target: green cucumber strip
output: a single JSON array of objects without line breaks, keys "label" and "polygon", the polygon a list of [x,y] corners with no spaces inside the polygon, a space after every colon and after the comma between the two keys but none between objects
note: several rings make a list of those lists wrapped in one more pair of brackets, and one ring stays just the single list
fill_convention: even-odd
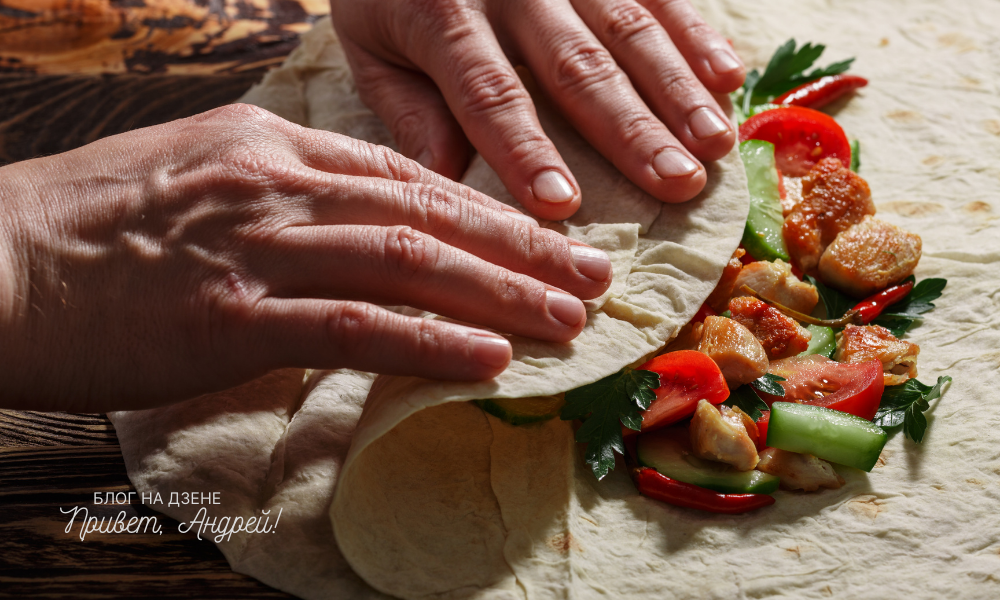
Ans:
[{"label": "green cucumber strip", "polygon": [[851,149],[851,153],[850,170],[856,173],[859,171],[861,162],[860,159],[860,140],[853,140],[850,145]]},{"label": "green cucumber strip", "polygon": [[871,472],[887,440],[886,431],[871,422],[851,414],[818,406],[785,402],[774,402],[771,407],[766,445],[784,450],[812,455],[831,462],[853,467]]},{"label": "green cucumber strip", "polygon": [[729,465],[719,462],[702,459],[693,455],[689,438],[689,433],[686,427],[671,427],[653,432],[639,435],[636,445],[636,452],[638,460],[641,465],[655,469],[666,477],[723,493],[751,493],[770,494],[777,490],[780,481],[778,477],[754,470],[740,471]]},{"label": "green cucumber strip", "polygon": [[518,426],[547,421],[559,415],[560,410],[565,403],[564,399],[560,396],[547,396],[543,397],[519,398],[502,398],[475,400],[474,402],[484,411],[512,425]]},{"label": "green cucumber strip", "polygon": [[747,174],[750,197],[750,207],[742,241],[743,245],[751,256],[758,260],[773,260],[779,258],[788,262],[789,257],[782,235],[783,216],[778,188],[778,176],[775,164],[773,143],[758,140],[748,140],[740,144],[740,153]]},{"label": "green cucumber strip", "polygon": [[807,329],[812,335],[807,349],[799,355],[802,356],[817,354],[822,355],[829,358],[836,347],[836,340],[832,328],[818,325],[808,325]]}]

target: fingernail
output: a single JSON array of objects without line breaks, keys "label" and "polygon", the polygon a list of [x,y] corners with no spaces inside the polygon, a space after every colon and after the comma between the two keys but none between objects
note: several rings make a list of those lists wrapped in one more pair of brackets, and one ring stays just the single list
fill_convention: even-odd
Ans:
[{"label": "fingernail", "polygon": [[715,111],[706,107],[702,107],[693,112],[689,118],[689,127],[694,137],[700,140],[704,140],[729,132],[729,124],[717,115]]},{"label": "fingernail", "polygon": [[730,51],[723,49],[719,49],[710,55],[708,59],[712,71],[717,74],[725,74],[743,68],[742,62]]},{"label": "fingernail", "polygon": [[611,275],[612,267],[610,259],[605,252],[595,248],[583,246],[577,246],[573,245],[570,249],[576,267],[579,272],[586,277],[592,280],[600,282],[606,281]]},{"label": "fingernail", "polygon": [[577,298],[571,295],[565,293],[549,290],[546,294],[547,308],[551,316],[565,325],[572,327],[581,323],[586,317],[586,312],[583,303]]},{"label": "fingernail", "polygon": [[513,211],[504,211],[503,214],[513,219],[527,223],[537,227],[539,225],[537,221],[533,218],[529,216],[519,212]]},{"label": "fingernail", "polygon": [[433,152],[428,148],[424,148],[419,154],[416,160],[420,164],[424,167],[430,169],[433,162],[434,157]]},{"label": "fingernail", "polygon": [[665,179],[669,178],[687,176],[697,171],[698,165],[683,153],[677,150],[669,149],[665,149],[657,154],[652,161],[652,165],[654,170],[658,176]]},{"label": "fingernail", "polygon": [[564,176],[560,173],[556,171],[546,171],[536,177],[532,185],[532,191],[535,198],[540,201],[550,203],[563,203],[571,201],[575,195],[575,191]]},{"label": "fingernail", "polygon": [[471,348],[471,354],[474,360],[491,368],[501,368],[506,366],[509,362],[512,356],[512,349],[509,342],[504,338],[496,336],[478,334],[470,336],[469,341]]}]

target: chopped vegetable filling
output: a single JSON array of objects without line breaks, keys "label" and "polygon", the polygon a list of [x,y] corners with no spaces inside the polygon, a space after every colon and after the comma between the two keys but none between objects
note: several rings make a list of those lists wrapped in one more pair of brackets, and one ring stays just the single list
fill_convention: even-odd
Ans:
[{"label": "chopped vegetable filling", "polygon": [[744,296],[731,299],[729,306],[732,318],[749,329],[760,342],[770,360],[797,355],[806,349],[811,338],[811,334],[794,320],[762,301],[751,297]]},{"label": "chopped vegetable filling", "polygon": [[[729,464],[741,471],[750,471],[758,464],[758,456],[754,442],[748,434],[746,424],[740,416],[745,414],[739,409],[726,406],[716,407],[704,400],[700,400],[690,423],[691,445],[696,456]],[[756,427],[748,417],[749,423],[756,434]]]},{"label": "chopped vegetable filling", "polygon": [[917,376],[917,357],[921,349],[917,344],[898,339],[886,328],[875,325],[867,326],[848,326],[838,336],[837,345],[834,357],[838,362],[851,363],[861,363],[877,359],[882,363],[884,372],[884,382],[885,386],[900,385]]},{"label": "chopped vegetable filling", "polygon": [[758,261],[744,267],[738,275],[735,282],[735,289],[739,290],[743,285],[750,287],[765,299],[775,302],[796,311],[807,315],[813,311],[819,300],[819,296],[815,287],[801,281],[791,273],[791,265],[777,258],[774,262]]},{"label": "chopped vegetable filling", "polygon": [[815,491],[821,488],[837,489],[846,482],[833,468],[831,464],[812,455],[796,453],[774,448],[767,448],[760,453],[760,460],[756,468],[760,471],[780,477],[781,488],[789,490]]},{"label": "chopped vegetable filling", "polygon": [[871,217],[867,217],[860,222],[838,235],[834,242],[825,250],[819,263],[819,274],[825,283],[857,297],[865,297],[889,285],[899,282],[912,274],[921,256],[922,241],[920,237],[893,225]]},{"label": "chopped vegetable filling", "polygon": [[750,330],[740,323],[732,319],[717,316],[706,318],[703,325],[701,340],[697,347],[698,351],[708,355],[717,365],[725,378],[729,388],[733,389],[762,377],[767,371],[769,363],[764,348]]}]

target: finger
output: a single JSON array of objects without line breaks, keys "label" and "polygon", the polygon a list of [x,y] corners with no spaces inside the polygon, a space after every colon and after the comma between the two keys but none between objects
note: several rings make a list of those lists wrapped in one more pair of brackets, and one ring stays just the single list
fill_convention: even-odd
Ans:
[{"label": "finger", "polygon": [[[414,182],[437,186],[466,200],[497,210],[521,215],[525,219],[534,221],[516,209],[475,190],[423,167],[414,160],[405,157],[389,148],[334,133],[295,126],[290,135],[299,159],[306,167],[331,174],[341,174],[360,177],[369,177],[404,182]],[[311,177],[299,182],[305,185],[311,185]]]},{"label": "finger", "polygon": [[566,342],[579,334],[586,320],[584,304],[577,298],[532,278],[495,265],[408,227],[335,226],[331,227],[298,227],[285,229],[271,241],[265,263],[258,264],[258,275],[270,285],[270,295],[285,297],[323,297],[364,301],[384,305],[403,304],[463,321],[482,325],[506,332],[549,341]]},{"label": "finger", "polygon": [[348,368],[379,373],[453,380],[482,380],[494,377],[503,371],[509,363],[512,353],[510,343],[500,335],[438,320],[407,317],[364,303],[306,299],[265,298],[259,302],[245,334],[261,355],[272,361],[269,367]]},{"label": "finger", "polygon": [[435,43],[415,45],[408,54],[436,83],[469,139],[498,175],[512,195],[530,212],[544,219],[559,220],[571,216],[578,209],[581,197],[576,180],[541,127],[530,96],[502,51],[485,16],[476,10],[463,10],[450,13],[431,26],[430,37]]},{"label": "finger", "polygon": [[420,183],[405,183],[380,179],[337,176],[318,174],[317,188],[338,190],[333,194],[323,194],[302,209],[309,211],[296,221],[320,225],[352,224],[382,226],[406,225],[484,260],[565,290],[581,298],[592,298],[604,293],[611,281],[611,262],[606,254],[553,231],[539,227],[529,218],[518,214],[501,212],[466,200],[437,186]]},{"label": "finger", "polygon": [[701,81],[712,91],[718,93],[728,93],[736,90],[743,84],[746,73],[745,67],[726,39],[706,23],[688,0],[637,0],[653,14],[666,30],[671,39]]},{"label": "finger", "polygon": [[655,197],[668,202],[685,201],[697,195],[705,185],[706,171],[640,98],[625,74],[568,3],[538,2],[523,5],[527,14],[514,25],[509,34],[523,51],[526,61],[540,84],[584,137],[632,181]]},{"label": "finger", "polygon": [[736,140],[735,129],[709,92],[690,69],[684,56],[679,53],[664,29],[652,14],[633,0],[573,0],[580,15],[629,76],[642,95],[681,143],[699,160],[717,160],[730,151]]},{"label": "finger", "polygon": [[392,65],[372,55],[345,37],[343,44],[362,101],[377,114],[390,130],[403,155],[415,160],[423,166],[451,179],[459,180],[467,168],[473,150],[435,85],[426,75]]}]

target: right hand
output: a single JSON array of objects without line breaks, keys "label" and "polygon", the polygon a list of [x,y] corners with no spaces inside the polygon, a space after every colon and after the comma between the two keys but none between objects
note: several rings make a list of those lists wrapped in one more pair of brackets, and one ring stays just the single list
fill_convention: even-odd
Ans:
[{"label": "right hand", "polygon": [[13,164],[0,169],[0,399],[9,408],[90,411],[144,408],[231,387],[278,367],[347,368],[439,378],[475,380],[493,377],[511,360],[510,342],[496,333],[444,321],[409,318],[376,306],[404,304],[496,330],[556,342],[568,341],[580,333],[587,317],[580,299],[599,296],[610,283],[610,263],[603,253],[535,225],[531,219],[490,198],[444,178],[387,149],[335,134],[301,128],[251,106],[230,106],[184,120],[108,138],[66,154]]}]

